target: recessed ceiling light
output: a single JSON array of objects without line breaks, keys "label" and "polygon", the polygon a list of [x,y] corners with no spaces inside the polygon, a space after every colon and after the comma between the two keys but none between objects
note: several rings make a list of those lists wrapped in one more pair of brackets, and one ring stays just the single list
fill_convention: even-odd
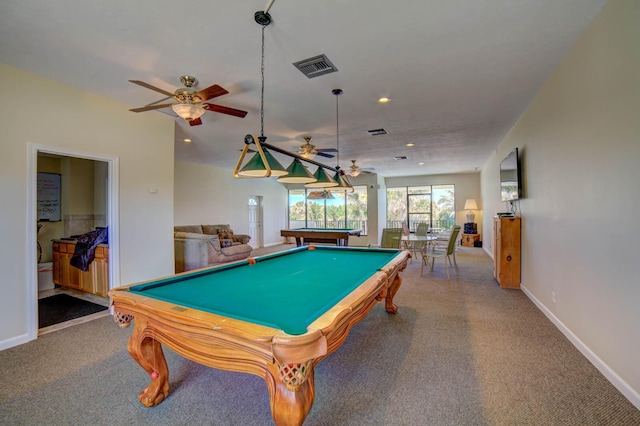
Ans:
[{"label": "recessed ceiling light", "polygon": [[412,147],[415,145],[412,143],[407,143],[406,146],[408,147]]},{"label": "recessed ceiling light", "polygon": [[385,103],[389,102],[389,98],[383,97],[379,99],[378,102],[381,103]]},{"label": "recessed ceiling light", "polygon": [[418,165],[424,165],[424,162],[419,162]]},{"label": "recessed ceiling light", "polygon": [[191,143],[192,141],[193,140],[186,138],[188,139],[184,139],[184,142],[187,143]]}]

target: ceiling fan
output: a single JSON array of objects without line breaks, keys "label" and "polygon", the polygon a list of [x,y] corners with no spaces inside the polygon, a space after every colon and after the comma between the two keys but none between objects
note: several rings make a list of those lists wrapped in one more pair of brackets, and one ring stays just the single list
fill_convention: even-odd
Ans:
[{"label": "ceiling fan", "polygon": [[351,160],[352,164],[349,171],[349,175],[353,177],[356,177],[362,173],[369,174],[371,174],[373,170],[376,170],[373,168],[369,168],[363,169],[359,166],[356,164],[357,160]]},{"label": "ceiling fan", "polygon": [[314,145],[310,143],[312,138],[311,136],[304,136],[305,144],[301,145],[297,153],[305,158],[311,159],[317,155],[322,156],[328,158],[332,158],[335,156],[327,153],[330,152],[337,152],[337,149],[329,148],[331,149],[318,149]]},{"label": "ceiling fan", "polygon": [[179,103],[167,103],[159,104],[162,100],[143,107],[129,109],[133,112],[141,112],[169,107],[179,116],[188,121],[191,126],[203,124],[200,118],[204,112],[209,111],[220,113],[242,118],[246,116],[248,112],[228,107],[205,102],[210,99],[229,93],[227,90],[216,84],[196,92],[194,88],[198,83],[197,78],[187,75],[180,76],[180,81],[184,84],[185,88],[179,88],[173,93],[164,90],[139,80],[129,80],[130,82],[155,91],[168,96],[163,100],[171,98],[175,99]]}]

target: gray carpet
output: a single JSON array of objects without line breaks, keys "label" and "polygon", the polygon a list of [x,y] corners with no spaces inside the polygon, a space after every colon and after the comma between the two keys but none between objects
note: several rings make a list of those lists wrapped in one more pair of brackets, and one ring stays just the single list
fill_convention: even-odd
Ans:
[{"label": "gray carpet", "polygon": [[[500,289],[492,277],[492,262],[480,248],[461,248],[457,255],[460,269],[447,281],[442,263],[420,278],[420,263],[414,260],[404,273],[404,282],[395,299],[401,309],[397,315],[387,315],[380,303],[353,331],[343,346],[320,363],[316,370],[316,400],[305,425],[640,425],[640,412],[612,386],[520,291]],[[138,403],[137,395],[150,381],[125,350],[130,329],[119,329],[109,316],[45,335],[35,341],[0,352],[0,423],[8,425],[272,425],[266,384],[260,377],[205,368],[165,349],[170,371],[171,396],[160,405],[149,410]]]}]

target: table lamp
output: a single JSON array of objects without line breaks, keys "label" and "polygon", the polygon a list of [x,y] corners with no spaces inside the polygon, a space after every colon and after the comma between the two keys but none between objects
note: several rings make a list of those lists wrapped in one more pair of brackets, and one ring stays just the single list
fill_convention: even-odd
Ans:
[{"label": "table lamp", "polygon": [[478,210],[478,207],[475,199],[467,199],[464,206],[464,210],[467,210],[467,216],[466,214],[467,222],[468,223],[473,223],[475,219],[475,215],[472,210]]}]

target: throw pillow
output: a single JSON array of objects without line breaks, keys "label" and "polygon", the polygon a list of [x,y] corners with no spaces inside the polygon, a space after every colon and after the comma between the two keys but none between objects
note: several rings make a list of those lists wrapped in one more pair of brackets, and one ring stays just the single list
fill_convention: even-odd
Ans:
[{"label": "throw pillow", "polygon": [[217,233],[220,240],[226,239],[233,240],[233,234],[228,232],[220,231]]}]

